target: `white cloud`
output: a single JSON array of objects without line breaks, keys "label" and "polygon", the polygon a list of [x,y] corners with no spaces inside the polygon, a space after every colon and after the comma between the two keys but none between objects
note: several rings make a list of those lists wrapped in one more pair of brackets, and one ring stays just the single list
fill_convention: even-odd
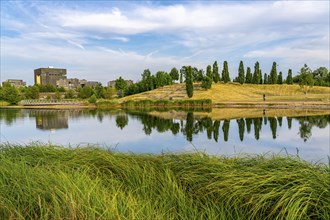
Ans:
[{"label": "white cloud", "polygon": [[[10,10],[1,9],[2,30],[10,30],[16,32],[14,36],[1,35],[1,45],[2,75],[6,78],[15,72],[20,67],[11,64],[16,60],[23,63],[32,62],[36,65],[53,63],[73,67],[78,73],[86,76],[94,70],[93,78],[103,80],[110,77],[101,74],[123,75],[128,78],[138,79],[144,68],[149,68],[155,70],[167,70],[174,66],[178,67],[189,64],[202,68],[216,60],[221,62],[225,59],[229,62],[233,78],[236,74],[239,61],[244,58],[249,60],[253,59],[268,65],[270,59],[277,61],[281,66],[298,69],[305,63],[316,66],[329,66],[329,1],[284,1],[268,2],[264,1],[236,2],[210,1],[212,2],[183,2],[171,5],[159,5],[139,3],[128,3],[131,7],[112,6],[113,2],[108,2],[108,7],[88,7],[68,5],[64,2],[58,3],[45,2],[38,4],[15,2]],[[9,13],[16,10],[17,15]]]}]

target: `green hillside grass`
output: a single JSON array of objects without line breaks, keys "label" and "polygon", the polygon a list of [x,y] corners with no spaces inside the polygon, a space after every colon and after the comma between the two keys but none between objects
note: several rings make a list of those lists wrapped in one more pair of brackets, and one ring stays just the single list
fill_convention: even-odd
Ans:
[{"label": "green hillside grass", "polygon": [[74,149],[45,145],[11,146],[0,146],[0,219],[160,219],[214,219],[218,220],[263,219],[330,219],[330,190],[329,167],[325,164],[313,164],[292,156],[266,155],[223,157],[213,157],[201,153],[189,154],[169,154],[153,155],[116,153],[95,148],[78,148]]},{"label": "green hillside grass", "polygon": [[[192,99],[212,99],[213,104],[224,103],[250,103],[263,102],[263,94],[266,94],[266,103],[273,102],[278,103],[282,102],[286,103],[295,102],[319,102],[330,103],[330,87],[312,87],[306,96],[302,89],[297,85],[263,85],[245,84],[241,85],[236,83],[231,83],[225,84],[221,83],[217,84],[213,83],[212,88],[207,91],[201,88],[199,83],[194,83],[194,94]],[[188,99],[185,89],[185,84],[175,84],[173,85],[167,86],[150,91],[122,98],[119,101],[153,99],[151,100],[172,99]]]}]

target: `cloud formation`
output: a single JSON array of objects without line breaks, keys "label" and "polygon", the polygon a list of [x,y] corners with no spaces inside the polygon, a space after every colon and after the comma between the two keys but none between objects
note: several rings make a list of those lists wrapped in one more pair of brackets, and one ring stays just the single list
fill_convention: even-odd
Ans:
[{"label": "cloud formation", "polygon": [[313,68],[321,66],[329,67],[329,1],[242,1],[225,2],[221,1],[199,2],[176,1],[164,4],[153,2],[124,2],[100,1],[98,6],[89,2],[39,2],[1,2],[1,79],[12,78],[22,78],[32,84],[32,73],[34,68],[50,65],[68,68],[70,77],[86,78],[104,83],[120,76],[137,80],[145,67],[153,71],[162,70],[168,71],[174,66],[179,68],[183,65],[192,65],[203,68],[217,60],[221,64],[225,59],[229,62],[231,77],[236,77],[239,60],[243,60],[246,66],[252,66],[258,60],[266,73],[270,70],[272,61],[277,61],[285,74],[290,67],[297,71],[305,62]]}]

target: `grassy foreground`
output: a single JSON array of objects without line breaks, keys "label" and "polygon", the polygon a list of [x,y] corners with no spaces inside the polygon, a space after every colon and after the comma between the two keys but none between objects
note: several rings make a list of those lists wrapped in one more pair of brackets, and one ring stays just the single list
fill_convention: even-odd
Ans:
[{"label": "grassy foreground", "polygon": [[53,146],[31,146],[1,146],[0,151],[0,219],[330,219],[330,189],[329,166],[322,164],[312,164],[301,160],[297,158],[274,155],[263,156],[213,157],[198,153],[194,154],[182,154],[144,155],[116,153],[94,148],[83,148],[71,149]]}]

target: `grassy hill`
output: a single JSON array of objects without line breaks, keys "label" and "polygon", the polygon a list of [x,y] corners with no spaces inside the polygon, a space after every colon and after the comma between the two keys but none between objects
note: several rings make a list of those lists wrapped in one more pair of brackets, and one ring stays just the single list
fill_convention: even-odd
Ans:
[{"label": "grassy hill", "polygon": [[[232,103],[256,103],[263,102],[263,94],[266,94],[266,103],[276,102],[277,103],[286,102],[284,103],[293,102],[320,102],[328,104],[330,103],[330,87],[320,87],[316,86],[310,89],[306,96],[302,89],[297,85],[263,85],[245,84],[241,85],[236,83],[222,84],[224,83],[216,84],[212,84],[212,88],[208,90],[201,88],[199,83],[194,83],[194,94],[192,99],[212,99],[213,104]],[[185,84],[175,84],[173,85],[167,86],[150,91],[122,98],[121,101],[134,100],[142,100],[149,99],[153,100],[172,99],[188,99],[185,89]]]}]

